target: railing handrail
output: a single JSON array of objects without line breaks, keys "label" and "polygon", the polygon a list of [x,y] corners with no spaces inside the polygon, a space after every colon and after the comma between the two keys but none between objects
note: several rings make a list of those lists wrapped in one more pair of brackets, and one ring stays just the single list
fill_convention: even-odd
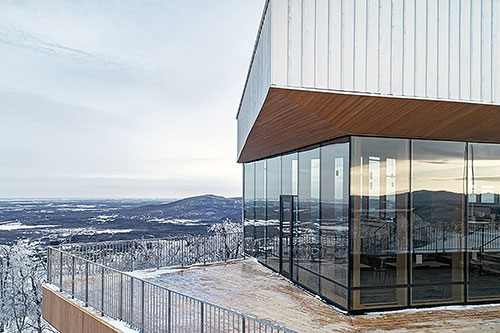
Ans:
[{"label": "railing handrail", "polygon": [[[137,281],[145,285],[153,286],[159,289],[185,298],[201,304],[215,308],[240,317],[247,320],[260,324],[279,331],[288,332],[294,332],[278,325],[267,322],[243,313],[209,302],[197,298],[171,289],[154,282],[137,277],[132,273],[124,272],[101,263],[96,262],[73,253],[61,249],[61,247],[67,246],[69,244],[62,244],[58,246],[48,246],[47,250],[49,254],[48,256],[48,260],[52,260],[51,251],[55,251],[56,253],[60,254],[61,260],[63,255],[70,257],[72,261],[74,258],[80,260],[85,263],[91,264],[103,270],[107,270],[123,276],[129,277],[133,281]],[[98,244],[104,246],[107,244],[126,242],[168,240],[179,240],[190,237],[192,235],[185,235],[181,237],[158,238],[120,241],[110,241],[102,243],[83,243],[71,244],[72,246],[85,245],[93,245]],[[56,281],[52,281],[49,271],[49,275],[48,282],[58,287],[63,291],[63,285],[58,285]],[[86,305],[90,306],[100,312],[104,313],[105,310],[87,302]],[[128,320],[124,320],[120,318],[115,318],[112,314],[107,314],[111,317],[125,322],[131,324]],[[242,235],[242,233],[235,233],[224,234],[227,235]],[[65,289],[64,290],[72,296],[77,297],[73,293]],[[62,270],[63,262],[61,261],[60,265]],[[48,268],[53,267],[49,263]]]},{"label": "railing handrail", "polygon": [[[97,242],[99,241],[92,242],[70,243],[62,243],[57,245],[49,246],[53,248],[68,246],[69,247],[85,246],[94,245],[98,245],[102,246],[108,244],[112,244],[134,242],[161,241],[164,240],[180,240],[185,239],[191,237],[200,237],[215,236],[211,234],[185,234],[178,236],[174,235],[166,237],[152,238],[138,238],[127,240],[117,240],[105,241]],[[244,232],[231,232],[224,235],[242,235]]]}]

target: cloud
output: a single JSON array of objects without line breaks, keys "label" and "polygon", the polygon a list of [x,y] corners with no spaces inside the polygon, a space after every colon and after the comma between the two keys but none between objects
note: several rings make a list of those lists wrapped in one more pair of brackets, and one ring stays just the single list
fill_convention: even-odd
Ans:
[{"label": "cloud", "polygon": [[0,25],[0,43],[13,46],[26,48],[49,55],[60,57],[73,61],[86,62],[90,62],[96,65],[109,66],[123,66],[126,64],[120,59],[86,51],[77,49],[56,43],[44,40],[41,38],[10,26]]}]

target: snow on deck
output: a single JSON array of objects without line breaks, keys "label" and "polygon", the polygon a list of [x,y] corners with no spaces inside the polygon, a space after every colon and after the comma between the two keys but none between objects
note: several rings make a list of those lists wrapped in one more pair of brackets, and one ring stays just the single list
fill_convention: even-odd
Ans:
[{"label": "snow on deck", "polygon": [[439,332],[452,331],[500,331],[500,305],[443,307],[430,309],[413,309],[354,316],[349,316],[297,287],[284,278],[251,259],[206,265],[199,265],[183,268],[170,268],[157,270],[135,271],[133,275],[165,286],[173,290],[267,321],[298,332],[370,332],[379,330],[410,331],[418,332],[425,331]]}]

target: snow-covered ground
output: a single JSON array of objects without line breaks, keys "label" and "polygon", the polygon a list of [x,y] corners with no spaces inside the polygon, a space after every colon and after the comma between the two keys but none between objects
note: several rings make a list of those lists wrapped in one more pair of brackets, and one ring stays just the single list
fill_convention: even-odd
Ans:
[{"label": "snow-covered ground", "polygon": [[23,224],[19,222],[14,222],[6,221],[4,222],[0,222],[0,231],[8,231],[26,229],[48,228],[54,228],[59,226],[57,225],[23,225]]}]

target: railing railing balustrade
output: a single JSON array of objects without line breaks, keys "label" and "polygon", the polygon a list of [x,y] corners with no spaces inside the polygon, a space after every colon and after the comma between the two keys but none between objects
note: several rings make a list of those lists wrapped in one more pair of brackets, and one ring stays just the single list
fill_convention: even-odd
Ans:
[{"label": "railing railing balustrade", "polygon": [[104,315],[126,322],[131,328],[144,332],[291,332],[278,326],[226,308],[175,291],[155,283],[137,277],[125,271],[172,266],[181,266],[243,258],[242,233],[221,235],[189,236],[163,239],[123,241],[83,244],[69,244],[48,248],[48,282]]}]

